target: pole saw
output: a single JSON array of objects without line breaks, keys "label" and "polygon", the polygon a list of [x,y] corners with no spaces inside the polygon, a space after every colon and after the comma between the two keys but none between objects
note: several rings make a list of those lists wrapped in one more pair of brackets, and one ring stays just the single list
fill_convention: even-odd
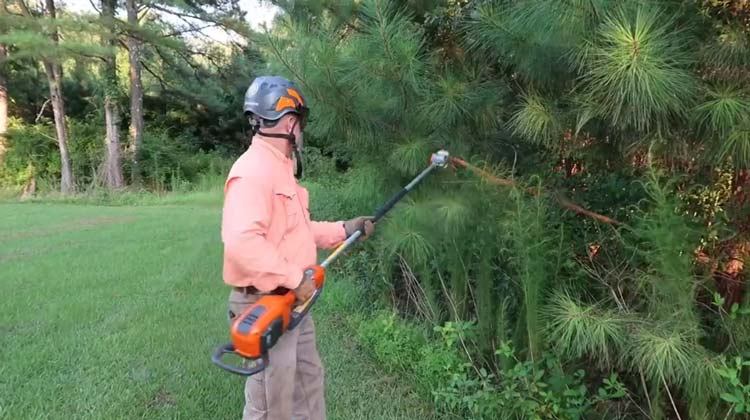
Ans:
[{"label": "pole saw", "polygon": [[[295,307],[295,296],[292,290],[282,295],[265,295],[261,297],[236,318],[231,327],[231,342],[223,345],[216,349],[212,357],[212,363],[232,373],[245,376],[253,375],[264,370],[269,363],[268,352],[274,346],[285,331],[293,329],[298,326],[322,292],[326,269],[361,237],[363,230],[357,230],[341,244],[322,263],[307,268],[304,274],[311,276],[316,286],[316,290],[308,300]],[[429,166],[393,197],[376,211],[371,222],[376,223],[386,214],[421,181],[436,168],[445,168],[449,162],[449,153],[443,149],[431,155]],[[234,354],[240,356],[250,362],[256,362],[250,367],[242,367],[225,363],[223,359],[226,354]]]}]

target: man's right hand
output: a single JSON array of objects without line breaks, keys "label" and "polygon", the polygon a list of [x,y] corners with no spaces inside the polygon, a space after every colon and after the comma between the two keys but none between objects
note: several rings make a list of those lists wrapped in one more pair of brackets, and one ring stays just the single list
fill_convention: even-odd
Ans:
[{"label": "man's right hand", "polygon": [[[296,303],[302,303],[310,299],[316,290],[316,286],[311,274],[303,274],[303,277],[298,287],[293,290],[296,297]],[[308,273],[307,269],[305,273]]]}]

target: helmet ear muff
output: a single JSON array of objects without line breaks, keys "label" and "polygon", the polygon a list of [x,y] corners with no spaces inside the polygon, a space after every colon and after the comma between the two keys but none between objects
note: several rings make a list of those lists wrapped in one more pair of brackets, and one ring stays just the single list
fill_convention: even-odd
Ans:
[{"label": "helmet ear muff", "polygon": [[255,115],[251,113],[247,113],[248,120],[250,125],[251,135],[254,136],[260,131],[261,123],[261,119],[259,118]]}]

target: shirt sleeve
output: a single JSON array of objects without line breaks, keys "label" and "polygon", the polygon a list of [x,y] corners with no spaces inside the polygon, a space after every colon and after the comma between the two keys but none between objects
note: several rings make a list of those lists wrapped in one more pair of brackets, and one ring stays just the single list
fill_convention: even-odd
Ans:
[{"label": "shirt sleeve", "polygon": [[268,183],[256,182],[249,178],[235,177],[227,181],[222,221],[222,237],[224,244],[224,276],[226,282],[235,286],[253,286],[262,291],[267,292],[282,286],[291,290],[298,286],[302,278],[302,270],[294,267],[281,256],[276,248],[266,237],[271,219],[273,191]]},{"label": "shirt sleeve", "polygon": [[316,245],[318,248],[327,249],[332,248],[338,245],[346,239],[346,232],[342,222],[311,222],[312,229]]}]

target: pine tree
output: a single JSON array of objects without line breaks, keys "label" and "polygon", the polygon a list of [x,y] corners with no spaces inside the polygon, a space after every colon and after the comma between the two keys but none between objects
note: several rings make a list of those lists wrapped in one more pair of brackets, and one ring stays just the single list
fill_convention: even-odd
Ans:
[{"label": "pine tree", "polygon": [[[441,146],[477,162],[486,160],[488,172],[517,178],[508,184],[520,185],[514,197],[459,174],[445,174],[429,182],[383,226],[378,246],[387,262],[397,253],[410,267],[424,290],[428,306],[449,308],[450,317],[477,319],[481,337],[480,352],[490,353],[499,340],[508,339],[531,360],[539,360],[543,351],[557,351],[567,364],[595,361],[600,369],[618,369],[637,385],[630,390],[654,418],[683,410],[693,418],[712,418],[709,413],[721,411],[721,385],[713,374],[719,350],[702,337],[713,331],[714,315],[707,315],[700,294],[712,285],[695,272],[692,248],[699,246],[673,192],[687,186],[665,188],[657,178],[642,177],[643,165],[653,165],[689,179],[688,185],[712,181],[702,177],[716,161],[745,169],[750,161],[747,79],[750,47],[746,30],[723,14],[721,19],[706,18],[705,10],[727,2],[658,3],[599,0],[423,2],[274,1],[287,12],[263,39],[272,70],[300,82],[312,105],[311,143],[336,152],[350,166],[344,195],[354,212],[362,212],[423,167],[425,156]],[[523,187],[528,174],[542,174],[542,189],[558,187],[596,202],[596,194],[632,223],[616,234],[557,212],[541,195]],[[572,249],[580,250],[589,245],[591,265],[572,259]],[[617,255],[610,261],[594,257],[600,248]],[[638,197],[632,202],[616,201],[623,192]],[[624,183],[617,189],[605,187],[612,178]],[[642,213],[623,209],[637,201]],[[428,292],[437,284],[444,296]],[[632,185],[622,179],[641,179]]]},{"label": "pine tree", "polygon": [[[241,21],[240,11],[235,1],[185,2],[159,2],[129,0],[125,1],[126,21],[118,23],[122,37],[121,44],[127,45],[129,62],[130,100],[129,149],[131,181],[138,183],[143,168],[139,165],[143,147],[144,121],[143,96],[148,93],[143,81],[143,70],[158,82],[160,88],[189,101],[207,105],[215,110],[224,106],[216,99],[227,96],[218,91],[227,80],[210,80],[207,75],[213,71],[220,75],[228,57],[236,54],[243,48],[234,44],[230,50],[217,51],[202,35],[203,28],[212,26],[236,33],[244,37],[250,36],[251,32]],[[167,22],[163,16],[170,16],[175,18]],[[241,51],[252,52],[252,46]],[[196,82],[203,89],[195,89]],[[195,37],[189,43],[186,37]],[[196,22],[206,22],[205,26]]]},{"label": "pine tree", "polygon": [[[62,69],[59,63],[54,62],[47,58],[43,58],[42,61],[47,77],[49,86],[50,98],[53,110],[57,140],[60,153],[61,163],[61,193],[68,194],[75,192],[76,187],[74,175],[72,169],[70,155],[68,149],[68,133],[65,110],[64,98],[62,90]],[[56,49],[59,43],[58,29],[54,25],[57,15],[54,0],[46,0],[45,5],[45,16],[52,21],[53,25],[51,32],[46,35],[50,38],[52,47]],[[32,13],[25,3],[25,0],[19,0],[18,4],[24,16],[29,19],[33,18]]]},{"label": "pine tree", "polygon": [[116,25],[115,12],[117,4],[116,0],[101,0],[101,14],[102,26],[105,30],[102,36],[102,43],[103,47],[112,49],[105,57],[104,66],[104,104],[106,135],[105,142],[106,146],[105,153],[105,177],[108,187],[115,189],[123,187],[124,183],[122,171],[119,130],[120,114],[118,103],[119,90],[118,86],[116,57],[117,37],[118,30]]}]

